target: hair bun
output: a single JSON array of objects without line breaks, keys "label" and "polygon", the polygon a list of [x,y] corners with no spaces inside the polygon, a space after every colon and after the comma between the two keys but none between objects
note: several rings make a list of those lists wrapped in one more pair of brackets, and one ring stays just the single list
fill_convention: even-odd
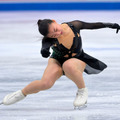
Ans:
[{"label": "hair bun", "polygon": [[39,19],[37,23],[39,26],[42,21],[42,20]]}]

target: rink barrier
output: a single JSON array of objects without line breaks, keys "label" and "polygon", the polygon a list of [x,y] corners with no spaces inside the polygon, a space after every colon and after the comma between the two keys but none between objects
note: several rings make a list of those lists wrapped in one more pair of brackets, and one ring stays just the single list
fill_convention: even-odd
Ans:
[{"label": "rink barrier", "polygon": [[11,3],[0,3],[0,11],[34,11],[49,10],[120,10],[120,2],[59,2],[61,3],[54,2],[50,3],[52,2],[46,2],[48,3],[43,2],[39,3],[41,2],[21,3],[22,2],[18,3],[13,3],[9,2]]}]

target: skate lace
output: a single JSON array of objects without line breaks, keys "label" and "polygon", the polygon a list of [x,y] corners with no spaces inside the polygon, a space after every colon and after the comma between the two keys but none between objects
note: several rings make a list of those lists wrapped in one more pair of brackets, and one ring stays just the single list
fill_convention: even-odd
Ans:
[{"label": "skate lace", "polygon": [[10,99],[14,97],[17,98],[19,97],[15,95],[18,95],[16,93],[12,95],[8,98]]},{"label": "skate lace", "polygon": [[79,97],[83,97],[84,95],[84,91],[80,91],[82,92],[77,92],[77,96]]},{"label": "skate lace", "polygon": [[10,99],[14,98],[19,99],[21,95],[17,96],[19,95],[16,93],[15,93],[8,98]]}]

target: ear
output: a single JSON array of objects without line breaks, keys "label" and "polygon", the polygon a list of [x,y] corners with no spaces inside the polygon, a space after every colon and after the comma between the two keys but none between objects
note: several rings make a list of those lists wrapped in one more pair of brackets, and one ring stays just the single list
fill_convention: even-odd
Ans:
[{"label": "ear", "polygon": [[52,20],[53,22],[57,22],[53,19]]}]

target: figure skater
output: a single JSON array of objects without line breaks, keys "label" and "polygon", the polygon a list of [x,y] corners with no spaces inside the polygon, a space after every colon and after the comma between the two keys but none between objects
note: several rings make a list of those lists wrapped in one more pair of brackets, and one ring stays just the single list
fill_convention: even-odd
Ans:
[{"label": "figure skater", "polygon": [[[41,79],[42,80],[36,80],[27,85],[26,87],[21,90],[19,90],[16,92],[6,95],[3,100],[2,104],[7,105],[9,105],[17,102],[25,98],[27,95],[40,92],[40,91],[48,89],[52,87],[58,78],[59,78],[63,75],[67,76],[70,79],[75,83],[78,89],[77,92],[76,97],[73,103],[74,107],[79,107],[83,106],[87,103],[88,95],[88,91],[83,79],[83,72],[85,72],[88,74],[97,74],[104,70],[107,66],[106,64],[99,60],[85,53],[82,47],[82,42],[81,38],[80,31],[84,29],[92,29],[109,28],[116,29],[117,34],[120,28],[119,24],[113,23],[104,23],[100,22],[92,23],[87,23],[82,21],[76,20],[70,22],[66,22],[61,24],[59,24],[54,20],[48,19],[44,19],[42,20],[38,20],[37,25],[38,23],[38,29],[40,33],[44,36],[42,40],[42,45],[41,52],[42,56],[46,58],[49,57],[48,64]],[[51,55],[50,54],[50,46],[53,50],[53,51]]]}]

